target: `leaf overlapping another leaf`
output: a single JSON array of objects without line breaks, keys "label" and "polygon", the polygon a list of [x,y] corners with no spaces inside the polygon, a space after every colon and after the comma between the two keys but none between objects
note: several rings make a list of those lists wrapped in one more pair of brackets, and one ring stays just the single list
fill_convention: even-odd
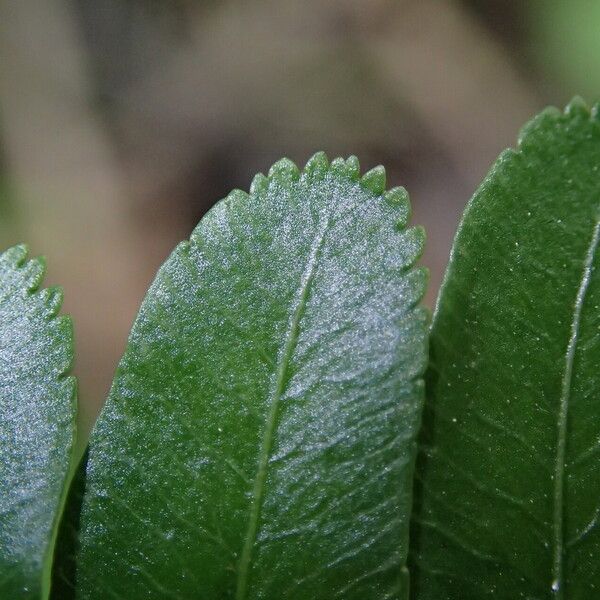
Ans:
[{"label": "leaf overlapping another leaf", "polygon": [[91,437],[77,561],[77,597],[89,599],[113,597],[142,598],[401,598],[408,594],[406,560],[416,434],[420,420],[426,352],[427,316],[418,306],[427,279],[424,270],[413,267],[424,243],[421,229],[405,229],[409,214],[408,196],[401,187],[385,192],[385,172],[379,167],[360,177],[357,158],[328,162],[324,154],[316,154],[301,173],[288,159],[275,164],[267,176],[257,175],[248,194],[237,190],[215,206],[203,219],[188,241],[180,244],[158,274],[142,306],[105,407]]}]

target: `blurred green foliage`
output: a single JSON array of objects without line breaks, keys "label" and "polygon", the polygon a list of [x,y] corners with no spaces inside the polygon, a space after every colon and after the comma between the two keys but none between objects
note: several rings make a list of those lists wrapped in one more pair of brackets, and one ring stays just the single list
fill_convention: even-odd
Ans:
[{"label": "blurred green foliage", "polygon": [[596,0],[546,0],[530,3],[530,20],[533,26],[531,47],[535,50],[536,58],[544,71],[550,79],[557,79],[565,88],[569,88],[584,96],[590,103],[600,98],[600,3]]}]

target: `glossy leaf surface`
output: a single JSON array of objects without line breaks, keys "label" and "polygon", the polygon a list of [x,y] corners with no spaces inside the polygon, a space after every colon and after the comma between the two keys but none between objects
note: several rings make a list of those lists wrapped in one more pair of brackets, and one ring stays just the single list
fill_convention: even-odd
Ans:
[{"label": "glossy leaf surface", "polygon": [[588,599],[600,597],[600,419],[600,251],[600,122],[597,110],[591,112],[577,100],[564,113],[547,109],[524,129],[517,149],[504,152],[466,210],[455,244],[432,327],[428,389],[418,473],[411,557],[415,599]]},{"label": "glossy leaf surface", "polygon": [[236,191],[211,209],[187,242],[180,244],[159,272],[141,308],[105,408],[91,437],[82,515],[77,577],[78,598],[146,599],[402,598],[407,592],[406,555],[416,431],[420,420],[427,323],[425,312],[416,306],[425,289],[426,273],[413,267],[424,241],[421,229],[405,229],[410,207],[405,192],[399,187],[384,194],[385,174],[381,166],[360,177],[356,159],[328,161],[318,153],[301,172],[287,159],[275,164],[268,177],[257,175],[248,194]]},{"label": "glossy leaf surface", "polygon": [[50,571],[57,520],[63,504],[65,481],[69,471],[74,438],[75,400],[76,390],[74,378],[66,375],[72,363],[73,349],[72,325],[67,317],[57,315],[62,302],[62,292],[57,288],[39,289],[44,273],[44,262],[40,259],[26,260],[26,248],[18,245],[0,255],[0,598],[13,600],[46,598],[48,594]]}]

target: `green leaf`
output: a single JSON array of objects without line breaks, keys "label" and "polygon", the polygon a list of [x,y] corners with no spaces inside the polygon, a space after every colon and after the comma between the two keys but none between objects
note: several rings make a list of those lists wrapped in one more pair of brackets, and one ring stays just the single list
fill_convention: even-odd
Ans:
[{"label": "green leaf", "polygon": [[91,437],[81,520],[77,578],[78,598],[178,599],[323,598],[401,598],[407,593],[406,554],[416,432],[422,405],[422,374],[426,358],[427,313],[416,306],[425,290],[426,272],[412,267],[422,249],[423,231],[405,228],[410,209],[405,191],[399,187],[384,194],[384,171],[379,167],[360,180],[357,159],[329,161],[318,153],[301,172],[285,158],[254,179],[250,194],[235,190],[206,215],[188,242],[180,244],[159,272],[141,308],[105,408]]},{"label": "green leaf", "polygon": [[417,464],[416,512],[412,534],[411,560],[415,599],[547,598],[594,599],[600,595],[600,403],[598,379],[600,360],[600,251],[600,121],[597,108],[591,112],[577,99],[564,112],[546,110],[524,128],[517,150],[505,151],[469,204],[458,233],[433,322],[422,449]]},{"label": "green leaf", "polygon": [[68,317],[57,315],[62,302],[62,292],[59,288],[39,289],[46,268],[42,259],[26,260],[27,249],[17,245],[0,255],[0,598],[14,600],[47,598],[49,591],[50,571],[58,521],[64,502],[66,480],[68,476],[74,446],[76,398],[76,381],[67,374],[72,363],[73,347],[72,323]]}]

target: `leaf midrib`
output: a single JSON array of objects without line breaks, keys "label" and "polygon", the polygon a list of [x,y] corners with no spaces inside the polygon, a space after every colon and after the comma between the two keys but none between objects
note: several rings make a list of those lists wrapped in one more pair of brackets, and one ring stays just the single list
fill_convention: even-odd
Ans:
[{"label": "leaf midrib", "polygon": [[253,549],[256,539],[266,480],[269,459],[276,427],[276,420],[280,400],[286,386],[286,377],[288,369],[298,338],[298,328],[304,312],[311,284],[314,278],[318,255],[323,243],[329,222],[325,219],[312,243],[309,255],[302,275],[297,293],[297,301],[292,313],[287,330],[284,347],[276,369],[269,411],[263,432],[261,447],[258,459],[257,472],[253,487],[248,526],[240,559],[237,574],[236,600],[245,600],[247,593],[249,572]]},{"label": "leaf midrib", "polygon": [[552,581],[552,590],[556,599],[561,600],[565,598],[565,591],[563,578],[564,550],[565,541],[564,520],[565,470],[568,416],[574,361],[579,334],[583,306],[588,288],[590,283],[594,259],[600,240],[600,218],[595,224],[591,241],[586,254],[583,271],[574,306],[570,337],[565,358],[565,368],[563,374],[557,426],[558,432],[557,447],[554,474],[553,548]]}]

